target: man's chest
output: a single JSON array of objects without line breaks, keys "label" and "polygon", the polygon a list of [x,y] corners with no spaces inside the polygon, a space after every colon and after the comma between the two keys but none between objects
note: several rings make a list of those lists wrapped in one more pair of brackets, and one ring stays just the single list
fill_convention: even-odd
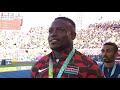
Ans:
[{"label": "man's chest", "polygon": [[[63,71],[61,77],[62,78],[79,78],[79,67],[78,67],[73,64],[69,63]],[[49,72],[50,68],[49,70],[49,64],[46,64],[45,66],[39,69],[39,71],[40,71],[42,72],[38,72],[37,77],[40,78],[48,78],[49,76]],[[61,72],[59,71],[63,70],[61,68],[63,64],[61,63],[63,62],[57,62],[59,63],[54,62],[53,65],[53,78],[57,78],[58,76]]]}]

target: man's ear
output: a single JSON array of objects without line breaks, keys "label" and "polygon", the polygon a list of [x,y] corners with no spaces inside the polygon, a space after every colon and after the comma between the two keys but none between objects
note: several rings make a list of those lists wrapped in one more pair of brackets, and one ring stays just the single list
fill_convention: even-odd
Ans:
[{"label": "man's ear", "polygon": [[118,56],[118,52],[116,52],[115,56],[117,57]]},{"label": "man's ear", "polygon": [[76,37],[76,33],[75,32],[71,32],[71,38],[73,41]]}]

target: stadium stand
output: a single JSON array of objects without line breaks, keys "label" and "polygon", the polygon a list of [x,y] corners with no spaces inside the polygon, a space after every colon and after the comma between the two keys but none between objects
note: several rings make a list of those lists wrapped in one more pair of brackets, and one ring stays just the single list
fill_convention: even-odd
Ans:
[{"label": "stadium stand", "polygon": [[[41,56],[45,55],[50,52],[50,50],[47,39],[48,33],[48,27],[36,26],[38,27],[31,27],[29,31],[28,32],[16,31],[12,30],[8,31],[4,30],[0,30],[0,50],[1,48],[0,54],[1,58],[0,60],[4,59],[8,59],[15,60],[15,59],[21,61],[28,60],[32,60],[36,59],[37,56],[41,55]],[[91,24],[85,29],[76,30],[77,32],[77,37],[74,41],[74,44],[75,48],[79,50],[80,49],[100,49],[104,43],[109,41],[114,42],[119,46],[120,49],[120,20],[117,21],[109,21],[98,23]],[[84,54],[89,55],[94,55],[90,52],[83,52]],[[120,52],[119,54],[116,60],[120,60]],[[99,55],[99,53],[95,53],[98,55]],[[28,50],[28,52],[25,51]]]}]

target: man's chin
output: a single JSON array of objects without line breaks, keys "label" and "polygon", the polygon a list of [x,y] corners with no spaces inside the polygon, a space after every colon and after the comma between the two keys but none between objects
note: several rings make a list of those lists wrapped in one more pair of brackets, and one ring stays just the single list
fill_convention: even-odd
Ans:
[{"label": "man's chin", "polygon": [[62,47],[51,47],[52,50],[57,51],[61,51],[65,49]]},{"label": "man's chin", "polygon": [[57,51],[61,48],[58,47],[51,47],[52,50]]}]

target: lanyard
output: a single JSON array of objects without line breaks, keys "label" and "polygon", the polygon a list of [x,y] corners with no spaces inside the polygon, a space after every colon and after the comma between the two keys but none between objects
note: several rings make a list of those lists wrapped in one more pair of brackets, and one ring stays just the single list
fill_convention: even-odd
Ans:
[{"label": "lanyard", "polygon": [[[114,74],[116,68],[116,64],[114,64],[114,65],[111,72],[110,77]],[[102,69],[103,73],[104,72],[104,68],[105,66],[103,64]],[[104,77],[105,78],[106,78],[105,74]]]},{"label": "lanyard", "polygon": [[49,63],[49,78],[53,78],[53,65],[51,57],[50,56]]},{"label": "lanyard", "polygon": [[[57,78],[60,78],[63,72],[67,66],[69,62],[73,56],[75,52],[75,51],[74,47],[71,52],[69,54],[61,68],[57,76]],[[49,60],[49,78],[53,78],[53,65],[51,57]]]}]

